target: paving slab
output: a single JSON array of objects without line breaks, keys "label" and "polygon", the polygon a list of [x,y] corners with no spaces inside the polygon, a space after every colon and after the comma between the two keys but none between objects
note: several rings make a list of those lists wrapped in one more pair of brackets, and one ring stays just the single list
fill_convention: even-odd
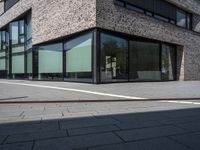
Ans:
[{"label": "paving slab", "polygon": [[172,126],[162,126],[158,127],[152,127],[139,129],[127,130],[116,132],[120,137],[126,141],[126,142],[139,140],[151,138],[162,137],[172,135],[178,134],[186,132],[186,131],[180,128],[179,128]]},{"label": "paving slab", "polygon": [[199,150],[200,148],[200,133],[190,133],[192,134],[187,134],[181,135],[171,136],[170,138],[174,139],[173,140],[178,142],[188,147],[193,150]]},{"label": "paving slab", "polygon": [[138,120],[134,120],[136,121],[125,122],[117,124],[118,127],[123,130],[124,129],[128,129],[141,128],[145,128],[149,127],[160,126],[161,124],[156,121],[152,121]]},{"label": "paving slab", "polygon": [[200,132],[200,120],[195,120],[192,122],[185,123],[179,124],[177,124],[177,126],[192,132]]},{"label": "paving slab", "polygon": [[78,128],[89,127],[100,126],[107,125],[111,125],[119,123],[118,121],[111,118],[85,118],[83,119],[78,119],[63,121],[60,122],[61,128],[62,129],[69,129]]},{"label": "paving slab", "polygon": [[85,148],[95,146],[99,146],[108,144],[121,143],[122,141],[115,135],[111,133],[104,133],[100,134],[93,134],[89,135],[77,136],[65,138],[52,139],[50,140],[36,141],[36,143],[34,149],[35,150],[44,150],[48,149],[55,150],[63,150],[74,149]]},{"label": "paving slab", "polygon": [[51,138],[67,137],[67,135],[66,130],[57,130],[55,131],[46,131],[29,133],[21,134],[15,134],[11,135],[6,139],[5,143],[14,143],[19,142],[17,143],[24,142],[25,142],[37,140],[41,140]]},{"label": "paving slab", "polygon": [[70,136],[78,135],[91,134],[95,133],[108,132],[116,131],[120,130],[117,126],[111,125],[107,125],[105,126],[89,127],[85,128],[73,129],[69,129],[68,132]]},{"label": "paving slab", "polygon": [[3,142],[6,138],[8,136],[2,135],[0,135],[0,144],[3,143]]},{"label": "paving slab", "polygon": [[29,133],[43,131],[57,130],[59,129],[58,124],[57,122],[47,123],[49,124],[45,123],[32,122],[29,122],[25,123],[15,123],[0,125],[0,135],[5,135],[25,133]]},{"label": "paving slab", "polygon": [[190,150],[190,149],[180,144],[166,138],[162,138],[158,139],[154,139],[142,141],[129,143],[118,144],[112,145],[101,147],[93,148],[89,148],[89,150]]},{"label": "paving slab", "polygon": [[10,144],[0,145],[0,150],[32,150],[33,142],[27,142],[29,143],[24,143]]}]

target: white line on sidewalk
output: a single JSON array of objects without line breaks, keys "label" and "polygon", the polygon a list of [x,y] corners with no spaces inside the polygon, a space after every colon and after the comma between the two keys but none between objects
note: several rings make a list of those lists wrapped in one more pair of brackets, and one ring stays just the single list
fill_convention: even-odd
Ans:
[{"label": "white line on sidewalk", "polygon": [[13,83],[9,82],[0,82],[2,84],[18,85],[23,86],[28,86],[32,87],[45,88],[59,90],[70,91],[84,93],[96,95],[98,95],[112,97],[120,98],[129,99],[139,99],[144,100],[147,98],[137,97],[123,95],[119,95],[106,93],[98,92],[83,90],[68,88],[59,87],[53,86],[40,85],[34,84],[29,84],[21,83],[11,82]]},{"label": "white line on sidewalk", "polygon": [[200,105],[200,102],[196,102],[184,101],[161,101],[159,102],[171,103],[184,104],[189,104],[196,105]]}]

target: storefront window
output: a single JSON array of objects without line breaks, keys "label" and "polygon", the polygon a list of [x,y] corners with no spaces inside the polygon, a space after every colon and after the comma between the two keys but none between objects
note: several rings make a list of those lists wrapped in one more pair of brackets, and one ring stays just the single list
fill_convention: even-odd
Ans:
[{"label": "storefront window", "polygon": [[134,41],[130,41],[130,57],[129,64],[130,74],[129,74],[131,82],[132,81],[152,81],[161,80],[160,61],[160,45],[156,43],[146,42]]},{"label": "storefront window", "polygon": [[63,67],[63,52],[62,43],[57,43],[59,44],[53,44],[44,46],[40,46],[38,50],[38,78],[41,79],[55,80],[62,79]]},{"label": "storefront window", "polygon": [[93,34],[91,33],[84,35],[69,41],[66,43],[65,44],[65,48],[66,66],[66,71],[65,80],[76,80],[80,81],[91,82],[92,80],[92,42]]},{"label": "storefront window", "polygon": [[127,71],[128,71],[127,67],[128,57],[128,41],[124,39],[110,35],[102,33],[101,36],[101,59],[101,82],[111,82],[124,81],[128,81],[128,75]]}]

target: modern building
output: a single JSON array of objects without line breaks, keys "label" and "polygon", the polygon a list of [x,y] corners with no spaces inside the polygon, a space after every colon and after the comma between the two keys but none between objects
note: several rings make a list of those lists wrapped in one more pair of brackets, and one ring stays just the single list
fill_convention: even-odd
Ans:
[{"label": "modern building", "polygon": [[126,82],[149,81],[197,80],[200,80],[200,0],[0,0],[0,77],[10,79],[45,80],[54,80],[84,82],[97,83]]}]

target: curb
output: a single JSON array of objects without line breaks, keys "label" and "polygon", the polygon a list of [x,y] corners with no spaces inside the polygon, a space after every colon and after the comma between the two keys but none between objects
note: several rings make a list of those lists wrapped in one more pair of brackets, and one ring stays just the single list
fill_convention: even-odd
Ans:
[{"label": "curb", "polygon": [[27,101],[0,101],[0,104],[23,104],[36,103],[34,104],[39,103],[37,104],[44,103],[101,103],[110,102],[108,103],[115,102],[133,102],[138,101],[139,103],[139,101],[143,102],[148,101],[163,101],[168,100],[166,101],[182,100],[180,101],[189,100],[200,100],[200,96],[199,98],[195,97],[196,98],[158,98],[136,99],[127,99],[111,100],[57,100],[51,101],[47,100],[37,101],[39,100],[35,101],[33,100],[29,101],[25,100]]}]

